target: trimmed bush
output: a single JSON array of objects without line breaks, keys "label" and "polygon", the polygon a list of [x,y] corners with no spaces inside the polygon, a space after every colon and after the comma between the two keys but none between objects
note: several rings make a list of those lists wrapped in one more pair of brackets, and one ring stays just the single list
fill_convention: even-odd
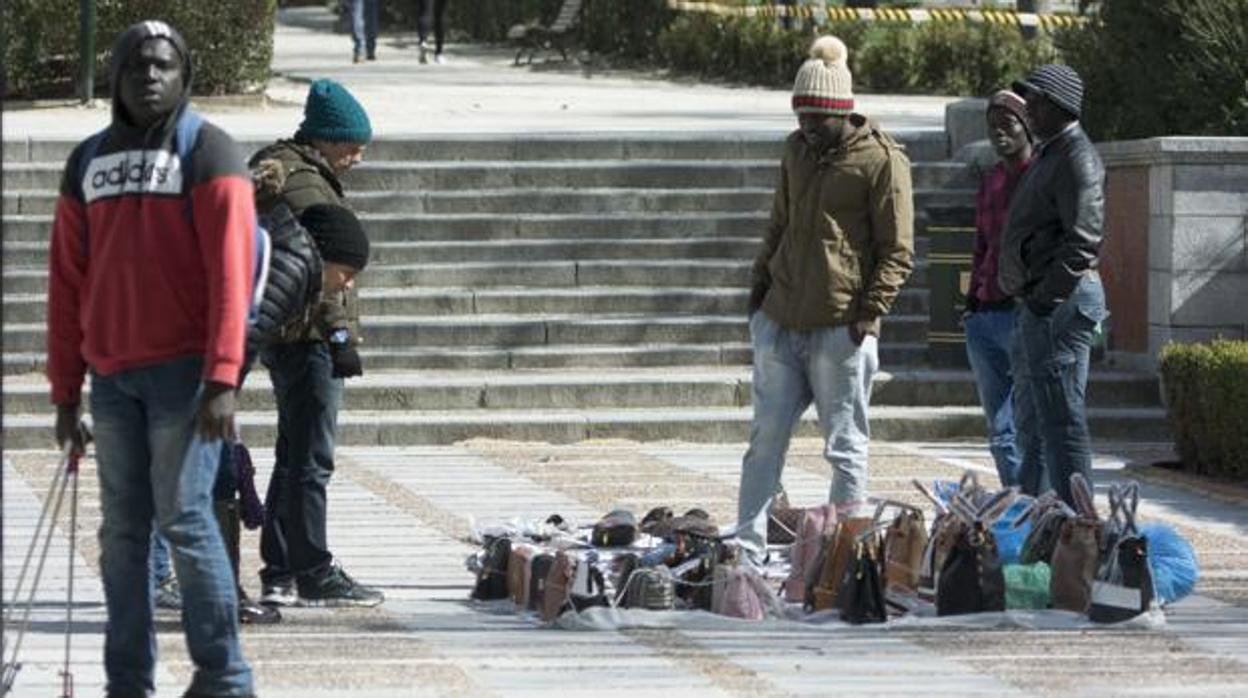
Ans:
[{"label": "trimmed bush", "polygon": [[789,87],[816,34],[834,34],[846,42],[856,90],[864,92],[984,95],[1007,84],[1052,58],[1053,48],[1045,38],[1027,40],[1014,28],[992,24],[959,24],[932,22],[919,25],[864,22],[829,22],[825,27],[786,31],[770,18],[719,17],[709,14],[689,13],[678,16],[659,36],[660,65],[703,77],[776,87]]},{"label": "trimmed bush", "polygon": [[1084,124],[1097,140],[1117,140],[1172,135],[1248,135],[1248,0],[1102,0],[1088,27],[1059,34],[1058,43],[1068,63],[1080,73],[1085,82]]},{"label": "trimmed bush", "polygon": [[1195,473],[1241,480],[1248,479],[1248,341],[1216,340],[1207,344],[1170,344],[1163,348],[1161,359],[1161,373],[1170,420],[1173,426],[1176,449],[1185,469]]},{"label": "trimmed bush", "polygon": [[[273,47],[272,39],[277,0],[97,0],[96,62],[97,94],[107,94],[108,55],[115,37],[130,24],[146,19],[162,19],[178,29],[189,43],[195,65],[194,91],[198,94],[238,93],[262,90],[268,79]],[[75,0],[5,0],[0,36],[5,74],[3,94],[7,97],[69,97],[75,93],[79,64],[79,2]]]}]

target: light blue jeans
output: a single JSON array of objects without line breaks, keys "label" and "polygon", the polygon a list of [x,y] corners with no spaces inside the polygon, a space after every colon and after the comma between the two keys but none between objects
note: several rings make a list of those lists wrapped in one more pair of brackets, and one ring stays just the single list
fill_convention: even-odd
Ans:
[{"label": "light blue jeans", "polygon": [[354,50],[355,55],[362,58],[366,56],[370,58],[375,57],[379,18],[379,6],[380,0],[351,0],[352,26],[352,31]]},{"label": "light blue jeans", "polygon": [[799,332],[782,328],[762,311],[756,311],[749,320],[753,349],[753,417],[749,447],[743,459],[738,512],[738,538],[750,553],[761,559],[765,552],[768,508],[781,480],[786,454],[794,428],[804,411],[814,402],[825,442],[824,455],[833,468],[829,499],[834,505],[866,500],[869,435],[868,406],[872,380],[878,368],[877,339],[868,335],[860,346],[853,343],[846,325]]},{"label": "light blue jeans", "polygon": [[252,694],[253,677],[240,649],[236,591],[232,569],[212,512],[211,490],[218,465],[221,441],[204,442],[196,435],[194,420],[201,393],[202,359],[192,357],[104,376],[93,374],[90,401],[94,424],[102,514],[100,532],[101,568],[108,613],[105,644],[106,691],[111,695],[145,695],[154,689],[156,640],[153,623],[153,584],[148,562],[153,520],[169,545],[184,601],[182,617],[189,653],[196,667],[190,688],[195,693],[225,696]]},{"label": "light blue jeans", "polygon": [[987,422],[990,449],[1003,487],[1019,484],[1020,455],[1017,449],[1012,400],[1014,381],[1012,374],[1010,353],[1016,319],[1016,311],[1012,309],[994,309],[975,312],[968,317],[965,323],[967,356],[974,375],[980,400]]},{"label": "light blue jeans", "polygon": [[1108,316],[1103,288],[1099,275],[1093,273],[1082,278],[1070,296],[1047,316],[1038,316],[1025,307],[1019,310],[1012,359],[1016,379],[1014,404],[1018,446],[1021,454],[1020,483],[1024,493],[1034,496],[1052,487],[1069,504],[1074,505],[1070,484],[1070,476],[1078,472],[1092,483],[1091,438],[1087,422],[1086,393],[1091,345],[1098,327]]}]

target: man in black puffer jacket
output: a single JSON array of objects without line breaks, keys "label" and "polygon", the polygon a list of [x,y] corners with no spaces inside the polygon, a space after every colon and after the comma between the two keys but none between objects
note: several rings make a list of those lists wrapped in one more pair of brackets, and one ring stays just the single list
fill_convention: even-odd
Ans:
[{"label": "man in black puffer jacket", "polygon": [[1079,124],[1083,87],[1079,75],[1066,65],[1044,65],[1012,87],[1025,98],[1038,140],[1035,159],[1019,184],[1010,207],[1003,238],[998,280],[1002,291],[1021,300],[1011,365],[1016,377],[1014,399],[1017,444],[1022,458],[1020,477],[1024,493],[1035,495],[1052,486],[1066,502],[1073,505],[1069,477],[1078,472],[1091,481],[1091,445],[1084,402],[1091,344],[1101,322],[1108,318],[1103,287],[1097,270],[1104,215],[1104,168],[1092,142]]}]

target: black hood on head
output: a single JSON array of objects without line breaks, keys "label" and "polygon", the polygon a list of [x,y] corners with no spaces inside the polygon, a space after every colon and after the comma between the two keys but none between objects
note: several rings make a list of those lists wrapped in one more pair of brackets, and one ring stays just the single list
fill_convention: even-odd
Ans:
[{"label": "black hood on head", "polygon": [[120,99],[119,89],[121,72],[129,57],[140,48],[144,41],[155,38],[162,38],[171,42],[182,58],[183,64],[183,93],[178,105],[170,116],[180,114],[189,100],[191,90],[193,71],[191,55],[186,42],[179,32],[167,23],[157,20],[149,20],[136,23],[125,30],[119,35],[113,47],[110,65],[110,91],[112,99],[112,116],[114,125],[131,125]]}]

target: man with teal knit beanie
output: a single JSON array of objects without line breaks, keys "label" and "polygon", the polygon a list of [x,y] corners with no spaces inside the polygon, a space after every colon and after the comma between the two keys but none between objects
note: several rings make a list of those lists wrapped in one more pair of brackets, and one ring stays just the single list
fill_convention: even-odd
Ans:
[{"label": "man with teal knit beanie", "polygon": [[[382,592],[352,580],[329,551],[326,532],[326,489],[334,468],[333,454],[338,411],[344,379],[363,374],[359,353],[358,297],[353,285],[325,285],[321,299],[284,330],[279,341],[262,351],[261,360],[270,371],[278,408],[278,435],[275,451],[276,461],[265,500],[266,518],[261,535],[261,602],[273,605],[329,605],[375,606],[383,601]],[[340,177],[360,161],[373,132],[365,109],[342,84],[322,78],[311,84],[304,109],[304,118],[292,139],[279,141],[251,157],[258,209],[262,213],[283,202],[301,219],[307,211],[347,206]]]}]

